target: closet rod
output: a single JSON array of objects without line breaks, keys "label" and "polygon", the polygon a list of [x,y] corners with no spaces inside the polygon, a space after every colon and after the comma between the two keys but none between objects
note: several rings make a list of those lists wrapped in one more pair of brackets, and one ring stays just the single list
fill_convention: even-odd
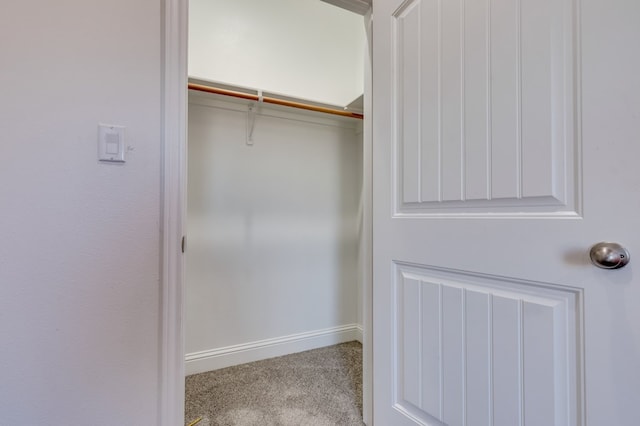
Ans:
[{"label": "closet rod", "polygon": [[[347,117],[359,119],[363,119],[363,114],[342,110],[308,104],[298,102],[263,96],[262,101],[267,103],[296,108],[319,112]],[[221,95],[230,96],[255,101],[260,101],[260,97],[256,95],[208,86],[192,83],[188,83],[188,89]]]}]

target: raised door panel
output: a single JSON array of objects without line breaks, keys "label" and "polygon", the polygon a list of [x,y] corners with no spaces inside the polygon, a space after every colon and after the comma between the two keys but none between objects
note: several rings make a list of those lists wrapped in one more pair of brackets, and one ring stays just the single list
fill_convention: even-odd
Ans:
[{"label": "raised door panel", "polygon": [[575,6],[573,0],[407,0],[392,15],[394,148],[395,214],[399,216],[414,215],[421,216],[475,214],[580,216],[579,150],[577,98],[574,88],[579,79],[575,30]]},{"label": "raised door panel", "polygon": [[395,268],[393,316],[396,326],[393,332],[396,345],[393,378],[396,409],[420,424],[507,426],[539,425],[558,426],[577,425],[582,404],[579,400],[580,392],[574,383],[581,383],[583,354],[579,341],[581,334],[582,291],[577,289],[475,274],[396,263]]}]

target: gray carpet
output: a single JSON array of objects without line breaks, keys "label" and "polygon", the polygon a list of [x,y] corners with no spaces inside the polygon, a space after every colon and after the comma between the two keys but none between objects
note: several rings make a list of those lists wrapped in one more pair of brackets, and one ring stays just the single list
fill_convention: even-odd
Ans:
[{"label": "gray carpet", "polygon": [[186,379],[186,397],[185,420],[187,425],[198,417],[203,418],[196,426],[325,426],[346,425],[362,426],[362,345],[356,341],[342,344],[189,376]]}]

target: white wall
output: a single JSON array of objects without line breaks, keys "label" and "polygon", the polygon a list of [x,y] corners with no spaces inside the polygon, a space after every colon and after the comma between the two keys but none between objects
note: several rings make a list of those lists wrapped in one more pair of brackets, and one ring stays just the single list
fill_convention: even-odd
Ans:
[{"label": "white wall", "polygon": [[190,0],[189,59],[189,75],[194,78],[205,79],[263,90],[324,103],[345,106],[363,93],[365,36],[361,16],[318,0]]},{"label": "white wall", "polygon": [[[0,425],[157,425],[159,324],[160,88],[160,0],[126,1],[69,0],[63,1],[0,1],[0,207]],[[123,166],[97,164],[97,122],[126,125],[129,144],[135,148]]]},{"label": "white wall", "polygon": [[[301,115],[263,107],[255,122],[253,147],[246,144],[247,104],[212,101],[211,95],[192,95],[189,110],[189,166],[186,274],[186,350],[187,354],[353,324],[357,321],[358,212],[362,177],[362,136],[356,129],[358,122],[352,119],[332,119],[317,113]],[[191,367],[186,370],[191,373],[203,369]]]}]

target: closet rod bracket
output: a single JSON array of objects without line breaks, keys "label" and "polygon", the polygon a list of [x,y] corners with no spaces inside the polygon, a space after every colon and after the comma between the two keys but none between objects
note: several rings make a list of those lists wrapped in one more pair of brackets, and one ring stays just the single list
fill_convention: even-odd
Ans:
[{"label": "closet rod bracket", "polygon": [[247,137],[246,144],[252,147],[253,143],[253,136],[257,111],[257,110],[264,100],[263,93],[260,89],[258,92],[258,107],[253,102],[249,104],[248,108],[247,117]]}]

